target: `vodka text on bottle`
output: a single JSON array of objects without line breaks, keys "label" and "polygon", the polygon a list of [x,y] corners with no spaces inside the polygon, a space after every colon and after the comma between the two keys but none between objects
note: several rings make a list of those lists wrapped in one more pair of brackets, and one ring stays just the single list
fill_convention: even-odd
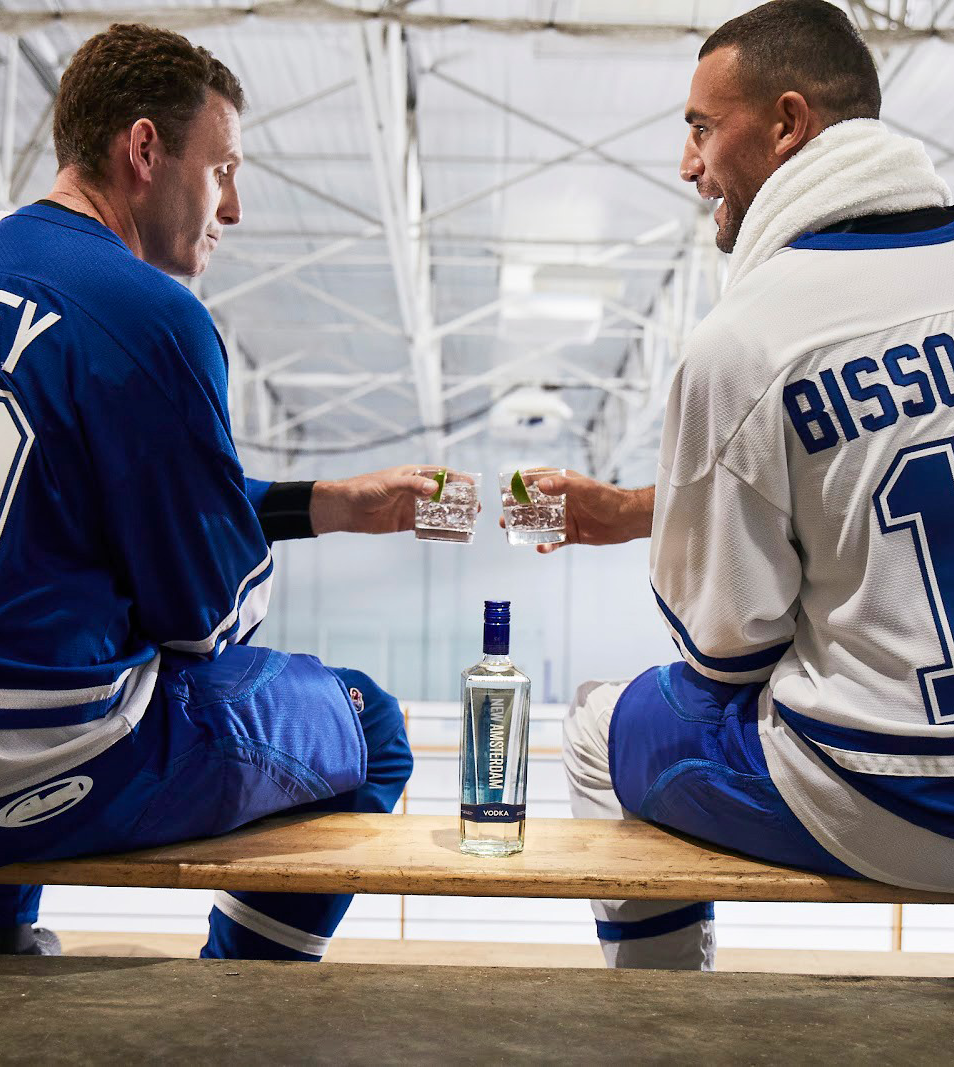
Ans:
[{"label": "vodka text on bottle", "polygon": [[461,804],[460,829],[460,847],[463,852],[487,856],[508,855],[522,850],[524,845],[530,686],[529,679],[514,667],[509,658],[510,602],[486,601],[484,613],[484,658],[462,674],[462,727],[460,757]]}]

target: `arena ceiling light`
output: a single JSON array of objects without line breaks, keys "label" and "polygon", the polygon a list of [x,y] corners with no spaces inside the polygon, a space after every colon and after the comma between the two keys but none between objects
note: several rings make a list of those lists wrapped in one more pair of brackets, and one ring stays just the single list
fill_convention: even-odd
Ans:
[{"label": "arena ceiling light", "polygon": [[542,264],[507,262],[501,269],[500,281],[501,307],[497,333],[501,339],[517,343],[562,342],[567,345],[591,344],[598,336],[603,319],[604,300],[619,300],[623,292],[623,278],[615,271],[608,268],[568,264]]}]

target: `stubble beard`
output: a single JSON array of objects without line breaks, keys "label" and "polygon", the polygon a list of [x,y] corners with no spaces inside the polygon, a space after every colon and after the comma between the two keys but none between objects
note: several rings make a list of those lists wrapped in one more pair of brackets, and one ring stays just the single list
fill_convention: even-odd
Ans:
[{"label": "stubble beard", "polygon": [[718,227],[715,242],[719,251],[728,254],[732,253],[736,244],[743,219],[736,219],[726,204],[725,209],[725,218],[722,225]]}]

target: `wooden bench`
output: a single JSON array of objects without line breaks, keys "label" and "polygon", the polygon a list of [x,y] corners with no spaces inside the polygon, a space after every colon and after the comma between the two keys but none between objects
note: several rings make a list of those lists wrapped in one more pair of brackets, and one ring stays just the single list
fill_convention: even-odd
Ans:
[{"label": "wooden bench", "polygon": [[297,814],[266,819],[227,835],[130,853],[0,866],[0,883],[62,884],[314,892],[577,898],[926,903],[954,903],[954,895],[913,891],[866,880],[819,875],[749,859],[638,821],[535,819],[528,822],[526,851],[510,858],[484,859],[460,854],[455,819],[445,816],[350,814],[312,815]]},{"label": "wooden bench", "polygon": [[229,1065],[256,1064],[541,1064],[944,1064],[950,1054],[954,1032],[951,980],[598,970],[438,967],[219,961],[65,958],[0,958],[0,1016],[3,1020],[3,1062],[58,1064],[200,1063]]}]

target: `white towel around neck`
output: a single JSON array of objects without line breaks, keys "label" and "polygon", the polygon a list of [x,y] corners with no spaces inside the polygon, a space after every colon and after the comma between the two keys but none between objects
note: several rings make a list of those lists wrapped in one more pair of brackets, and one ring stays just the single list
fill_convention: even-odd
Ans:
[{"label": "white towel around neck", "polygon": [[951,204],[951,190],[937,174],[920,141],[891,133],[881,121],[872,119],[848,119],[825,129],[779,168],[765,181],[745,216],[729,264],[726,291],[801,234],[822,229],[846,219],[875,214],[889,214]]}]

